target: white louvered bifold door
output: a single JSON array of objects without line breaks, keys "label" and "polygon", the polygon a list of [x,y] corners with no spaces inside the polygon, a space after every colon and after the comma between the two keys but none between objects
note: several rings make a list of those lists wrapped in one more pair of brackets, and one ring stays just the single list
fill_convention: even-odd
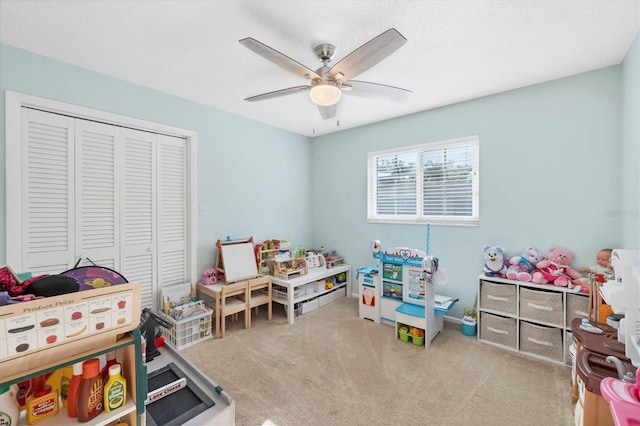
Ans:
[{"label": "white louvered bifold door", "polygon": [[116,170],[116,143],[119,127],[83,120],[77,120],[75,129],[76,155],[76,249],[77,256],[83,259],[81,265],[91,264],[85,259],[90,259],[94,264],[118,270],[120,265],[119,258],[119,200],[119,174]]},{"label": "white louvered bifold door", "polygon": [[187,159],[186,140],[180,138],[163,135],[158,135],[157,145],[158,149],[157,159],[158,165],[158,235],[159,287],[175,284],[181,284],[187,281],[187,201]]},{"label": "white louvered bifold door", "polygon": [[13,229],[14,248],[7,240],[7,258],[18,271],[29,271],[35,274],[57,274],[69,269],[82,257],[81,265],[89,264],[87,258],[97,265],[111,268],[121,273],[128,281],[141,283],[142,306],[158,310],[161,287],[189,282],[189,212],[188,148],[187,139],[21,107],[20,137],[7,142],[11,158],[7,157],[7,164],[14,164],[6,181],[19,180],[15,189],[7,192],[7,210],[19,205],[7,215],[7,229]]},{"label": "white louvered bifold door", "polygon": [[122,146],[123,158],[121,174],[123,180],[122,185],[124,193],[121,205],[121,255],[122,261],[120,271],[130,282],[137,282],[141,284],[141,291],[142,307],[157,308],[152,295],[157,294],[156,258],[156,206],[155,147],[157,135],[147,132],[129,129],[122,129]]},{"label": "white louvered bifold door", "polygon": [[74,154],[73,149],[74,119],[64,116],[46,113],[36,110],[23,108],[22,120],[21,173],[21,212],[20,219],[21,227],[22,257],[21,262],[22,270],[32,271],[33,275],[61,273],[74,265],[73,231],[74,227],[74,201],[73,174]]}]

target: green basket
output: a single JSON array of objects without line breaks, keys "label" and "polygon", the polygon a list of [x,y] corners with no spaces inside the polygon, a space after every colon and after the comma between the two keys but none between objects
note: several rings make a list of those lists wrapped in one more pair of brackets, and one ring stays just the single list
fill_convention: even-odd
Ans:
[{"label": "green basket", "polygon": [[404,342],[408,342],[410,337],[410,334],[401,332],[399,332],[399,336],[400,340]]},{"label": "green basket", "polygon": [[424,344],[424,336],[412,336],[412,343],[415,345],[420,346]]}]

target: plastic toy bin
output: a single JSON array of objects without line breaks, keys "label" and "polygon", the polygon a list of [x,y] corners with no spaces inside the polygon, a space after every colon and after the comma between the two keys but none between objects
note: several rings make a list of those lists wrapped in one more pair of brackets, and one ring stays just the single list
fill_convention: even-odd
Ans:
[{"label": "plastic toy bin", "polygon": [[403,326],[399,328],[399,337],[401,341],[408,342],[410,339],[409,329],[407,326]]},{"label": "plastic toy bin", "polygon": [[422,336],[417,336],[411,333],[413,328],[405,325],[401,325],[398,329],[398,336],[401,341],[406,342],[411,342],[415,345],[419,346],[424,345],[424,330],[422,330]]},{"label": "plastic toy bin", "polygon": [[176,320],[166,315],[162,317],[174,326],[169,329],[161,327],[166,338],[165,342],[178,351],[214,337],[211,331],[211,319],[213,311],[206,308],[206,312],[197,314],[181,320]]},{"label": "plastic toy bin", "polygon": [[469,336],[475,336],[477,329],[477,310],[473,307],[468,307],[464,308],[462,321],[461,324],[462,334]]},{"label": "plastic toy bin", "polygon": [[475,319],[470,317],[464,317],[462,320],[462,333],[465,335],[470,336],[474,336],[476,333],[477,327],[477,323]]}]

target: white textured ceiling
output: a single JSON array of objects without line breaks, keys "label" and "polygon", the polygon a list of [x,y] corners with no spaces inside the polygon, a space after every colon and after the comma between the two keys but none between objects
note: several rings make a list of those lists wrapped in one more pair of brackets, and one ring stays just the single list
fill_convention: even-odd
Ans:
[{"label": "white textured ceiling", "polygon": [[[0,0],[0,42],[174,95],[307,136],[320,135],[617,64],[622,61],[640,27],[640,1],[548,1],[252,1],[168,1]],[[242,38],[253,37],[314,70],[321,65],[312,48],[323,41],[336,45],[337,51],[333,63],[388,28],[395,28],[409,40],[403,47],[356,79],[407,88],[415,92],[403,101],[342,96],[335,119],[323,121],[306,93],[251,103],[242,99],[258,94],[309,83],[237,43]]]}]

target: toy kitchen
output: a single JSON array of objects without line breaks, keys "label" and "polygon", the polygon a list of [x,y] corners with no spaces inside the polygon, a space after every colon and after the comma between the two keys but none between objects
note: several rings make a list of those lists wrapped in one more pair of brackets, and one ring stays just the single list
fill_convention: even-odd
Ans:
[{"label": "toy kitchen", "polygon": [[402,327],[414,327],[422,330],[424,339],[420,340],[426,349],[434,338],[443,328],[443,317],[458,299],[435,295],[435,283],[442,283],[446,282],[445,273],[438,266],[438,259],[420,250],[403,247],[383,249],[376,240],[371,246],[374,259],[378,260],[377,264],[358,270],[359,292],[359,317],[396,327],[396,336]]},{"label": "toy kitchen", "polygon": [[[618,377],[605,377],[601,379],[599,389],[601,395],[608,404],[613,422],[616,426],[640,424],[640,278],[640,251],[632,250],[614,249],[611,255],[611,264],[615,273],[615,280],[606,281],[599,290],[605,302],[611,306],[614,313],[622,317],[618,324],[618,340],[624,343],[625,351],[624,355],[636,370],[635,376],[630,371],[624,372],[625,368],[617,368],[623,364],[619,361],[615,362]],[[587,413],[587,407],[584,407],[584,418]]]}]

